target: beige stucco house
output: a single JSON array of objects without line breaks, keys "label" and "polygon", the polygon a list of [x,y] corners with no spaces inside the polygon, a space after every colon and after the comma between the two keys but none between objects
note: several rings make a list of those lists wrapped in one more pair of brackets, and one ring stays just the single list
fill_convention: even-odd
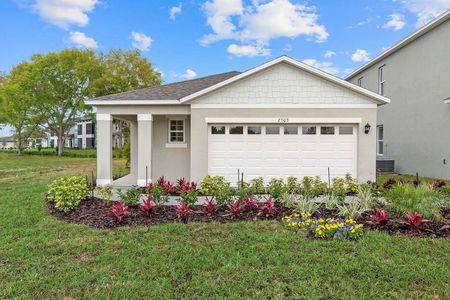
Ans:
[{"label": "beige stucco house", "polygon": [[237,182],[239,169],[246,180],[262,176],[267,181],[275,177],[279,178],[311,176],[319,175],[326,181],[329,172],[331,177],[342,177],[349,172],[360,181],[375,180],[376,142],[377,106],[389,103],[389,99],[338,78],[288,57],[283,56],[244,72],[231,72],[170,84],[101,97],[86,101],[97,108],[97,184],[112,184],[112,119],[117,118],[130,122],[131,150],[131,174],[114,182],[119,185],[144,185],[160,176],[173,180],[182,177],[197,181],[209,174],[223,176],[231,182]]}]

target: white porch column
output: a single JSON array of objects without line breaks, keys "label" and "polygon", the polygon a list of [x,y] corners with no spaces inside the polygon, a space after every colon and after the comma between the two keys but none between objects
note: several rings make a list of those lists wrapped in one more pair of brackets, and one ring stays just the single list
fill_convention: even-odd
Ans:
[{"label": "white porch column", "polygon": [[97,185],[101,185],[112,184],[112,120],[112,116],[109,114],[101,114],[97,113],[97,175]]},{"label": "white porch column", "polygon": [[137,114],[138,124],[138,158],[137,165],[138,175],[137,184],[140,186],[144,186],[151,181],[151,166],[152,144],[152,131],[153,123],[152,114]]},{"label": "white porch column", "polygon": [[138,143],[139,142],[138,137],[138,123],[135,121],[131,121],[130,123],[129,121],[130,127],[130,174],[132,174],[134,178],[138,178]]}]

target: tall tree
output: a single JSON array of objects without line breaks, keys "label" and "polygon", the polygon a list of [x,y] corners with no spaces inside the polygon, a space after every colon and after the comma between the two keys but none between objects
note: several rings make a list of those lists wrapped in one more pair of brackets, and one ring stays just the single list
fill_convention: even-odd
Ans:
[{"label": "tall tree", "polygon": [[[95,81],[94,85],[96,96],[100,96],[128,91],[162,84],[160,72],[156,70],[148,59],[142,56],[140,51],[136,50],[129,50],[125,51],[120,49],[113,49],[106,53],[99,53],[98,57],[102,68],[102,76]],[[120,120],[113,120],[117,125],[118,130],[114,134],[118,141],[118,148],[123,149],[123,141],[129,141],[128,135],[129,131],[128,124]]]},{"label": "tall tree", "polygon": [[95,95],[93,86],[93,82],[101,76],[102,69],[93,51],[89,50],[70,49],[66,49],[60,52],[52,52],[42,55],[33,55],[32,60],[33,67],[32,70],[34,86],[34,94],[39,103],[39,107],[40,115],[45,119],[44,123],[48,131],[55,133],[57,137],[58,155],[61,156],[64,150],[64,144],[65,138],[74,122],[76,117],[82,114],[89,112],[90,107],[85,106],[84,100]]},{"label": "tall tree", "polygon": [[28,140],[39,128],[39,124],[41,120],[41,116],[38,112],[36,99],[33,94],[32,65],[27,62],[23,62],[14,66],[9,75],[7,75],[0,85],[0,118],[1,122],[10,125],[14,131],[14,138],[18,148],[18,154],[22,155]]},{"label": "tall tree", "polygon": [[99,53],[98,56],[102,69],[102,76],[95,81],[94,84],[96,96],[100,96],[128,91],[162,84],[160,71],[159,73],[148,59],[142,56],[140,51],[136,50],[129,50],[125,51],[120,49],[113,49],[106,53]]}]

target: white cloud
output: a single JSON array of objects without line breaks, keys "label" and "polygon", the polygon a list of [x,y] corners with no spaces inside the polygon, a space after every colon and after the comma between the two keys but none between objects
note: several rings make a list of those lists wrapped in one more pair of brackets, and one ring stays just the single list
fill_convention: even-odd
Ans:
[{"label": "white cloud", "polygon": [[181,1],[178,5],[178,6],[171,7],[169,14],[169,16],[171,20],[175,20],[177,15],[181,13],[182,9],[182,5]]},{"label": "white cloud", "polygon": [[295,4],[288,0],[273,0],[267,1],[253,0],[251,4],[245,7],[242,0],[210,0],[205,3],[203,8],[207,16],[207,22],[213,32],[203,37],[201,41],[204,46],[220,40],[233,39],[246,43],[268,44],[270,40],[279,37],[295,38],[302,35],[313,37],[316,42],[323,42],[327,39],[329,35],[325,27],[317,22],[319,17],[315,12],[315,7]]},{"label": "white cloud", "polygon": [[392,28],[396,31],[401,29],[406,25],[405,16],[401,14],[396,13],[394,14],[389,15],[390,19],[387,23],[384,24],[383,28],[390,29],[388,28]]},{"label": "white cloud", "polygon": [[368,24],[372,22],[374,18],[370,17],[364,20],[359,22],[354,25],[348,26],[349,29],[354,29]]},{"label": "white cloud", "polygon": [[85,33],[79,32],[70,32],[70,36],[69,37],[70,43],[74,45],[75,47],[79,48],[96,49],[98,46],[96,41],[92,38],[85,35]]},{"label": "white cloud", "polygon": [[229,53],[239,57],[248,56],[246,57],[264,56],[268,56],[271,54],[271,50],[266,48],[262,45],[241,45],[241,46],[234,44],[232,44],[228,46],[227,51]]},{"label": "white cloud", "polygon": [[197,75],[198,74],[194,71],[190,69],[187,69],[184,74],[181,74],[180,77],[187,79],[192,79],[196,77]]},{"label": "white cloud", "polygon": [[141,51],[148,51],[153,41],[151,37],[146,35],[146,34],[138,32],[132,32],[131,34],[133,42],[132,43],[133,47]]},{"label": "white cloud", "polygon": [[362,49],[357,49],[352,55],[352,61],[357,62],[365,62],[369,61],[369,55],[367,51]]},{"label": "white cloud", "polygon": [[337,55],[336,54],[334,51],[332,51],[329,50],[325,52],[324,57],[326,58],[330,58]]},{"label": "white cloud", "polygon": [[447,10],[450,9],[450,0],[392,0],[395,2],[399,2],[409,10],[413,13],[417,15],[418,19],[415,27],[421,27]]},{"label": "white cloud", "polygon": [[87,14],[93,10],[99,1],[97,0],[37,0],[31,7],[39,16],[47,22],[65,29],[69,29],[70,25],[74,25],[82,27],[87,25],[89,22],[89,18]]},{"label": "white cloud", "polygon": [[334,67],[332,62],[321,62],[315,59],[306,59],[302,61],[311,66],[316,68],[333,75],[339,73],[339,69],[335,67]]}]

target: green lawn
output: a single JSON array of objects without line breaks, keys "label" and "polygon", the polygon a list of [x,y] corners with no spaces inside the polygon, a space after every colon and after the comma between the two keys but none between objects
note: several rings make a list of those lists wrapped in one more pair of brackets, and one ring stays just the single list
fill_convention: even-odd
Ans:
[{"label": "green lawn", "polygon": [[95,160],[87,158],[66,158],[30,156],[18,157],[12,154],[0,153],[0,299],[23,298],[61,299],[65,297],[81,298],[164,299],[195,298],[199,299],[228,298],[283,299],[287,298],[328,299],[349,298],[353,299],[384,298],[448,299],[450,292],[450,241],[423,238],[395,237],[372,231],[356,242],[311,240],[286,230],[276,222],[255,222],[224,224],[173,224],[142,228],[125,228],[115,231],[94,229],[86,226],[65,224],[52,218],[48,213],[43,198],[47,185],[53,177],[71,174],[89,174],[95,167]]}]

